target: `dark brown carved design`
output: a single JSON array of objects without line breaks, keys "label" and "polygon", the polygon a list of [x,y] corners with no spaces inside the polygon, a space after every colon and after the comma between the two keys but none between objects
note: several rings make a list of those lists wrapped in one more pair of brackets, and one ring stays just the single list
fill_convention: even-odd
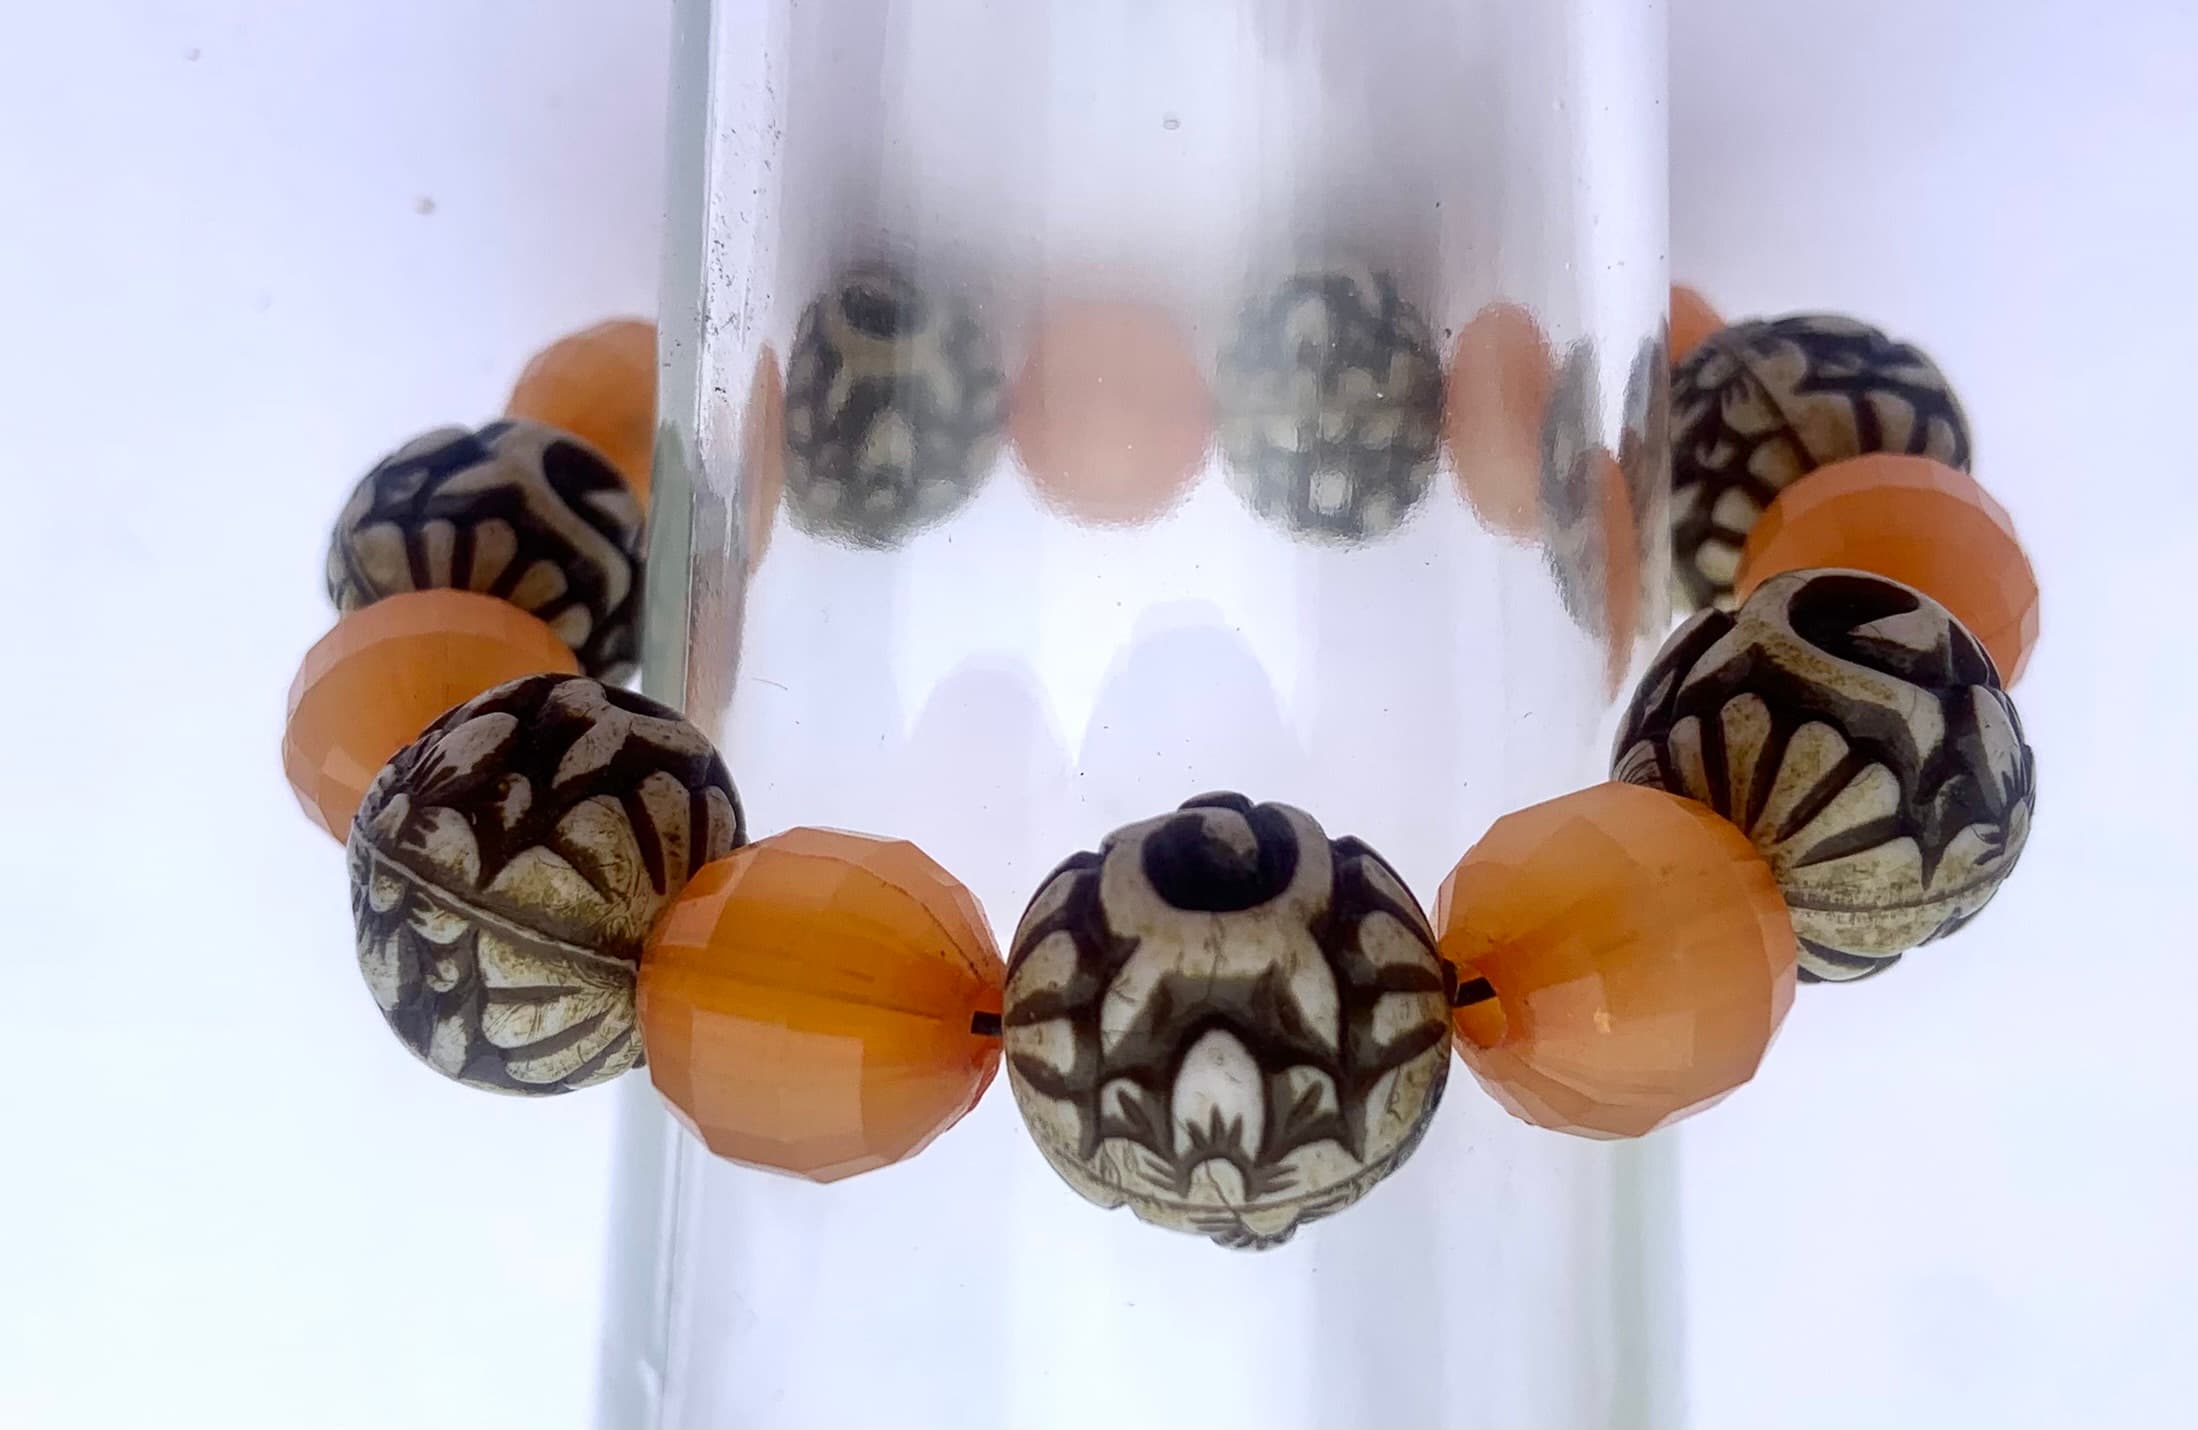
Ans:
[{"label": "dark brown carved design", "polygon": [[1672,538],[1675,576],[1689,605],[1731,607],[1733,578],[1749,529],[1781,489],[1819,466],[1875,451],[1920,455],[1966,470],[1971,457],[1967,419],[1944,376],[1923,352],[1857,320],[1833,315],[1804,314],[1738,324],[1715,333],[1679,364],[1672,378]]},{"label": "dark brown carved design", "polygon": [[1644,676],[1616,740],[1612,776],[1708,802],[1748,834],[1779,876],[1800,939],[1802,975],[1815,981],[1848,981],[1888,968],[1904,950],[1956,930],[1983,907],[2018,860],[2029,832],[2036,766],[2017,715],[1981,645],[1934,601],[1895,581],[1844,571],[1787,573],[1763,584],[1737,614],[1701,611],[1675,634]]},{"label": "dark brown carved design", "polygon": [[1217,381],[1221,440],[1231,487],[1261,516],[1308,540],[1349,544],[1377,538],[1401,523],[1425,494],[1435,468],[1442,392],[1439,358],[1426,323],[1389,274],[1350,266],[1296,274],[1244,304],[1232,343],[1222,356]]},{"label": "dark brown carved design", "polygon": [[432,1067],[459,1081],[505,1092],[555,1093],[612,1077],[641,1060],[632,999],[642,943],[657,916],[695,871],[745,842],[740,805],[725,768],[705,737],[677,713],[639,695],[578,678],[544,674],[498,687],[446,714],[384,768],[362,802],[348,845],[360,966],[392,1030]]},{"label": "dark brown carved design", "polygon": [[785,501],[797,527],[826,539],[867,547],[894,547],[923,527],[942,520],[968,501],[993,467],[1002,429],[1005,384],[997,344],[965,301],[919,287],[891,268],[875,265],[854,269],[804,310],[790,356],[785,410],[789,460]]},{"label": "dark brown carved design", "polygon": [[587,445],[537,422],[508,419],[471,432],[452,426],[427,433],[386,458],[358,483],[335,525],[326,565],[328,592],[340,611],[350,611],[391,595],[423,589],[466,589],[502,598],[544,621],[574,650],[583,670],[600,679],[620,682],[633,671],[639,603],[642,519],[639,505],[617,472]]},{"label": "dark brown carved design", "polygon": [[1355,838],[1330,841],[1302,811],[1219,793],[1111,835],[1098,852],[1075,855],[1046,880],[1015,938],[1003,1022],[1011,1081],[1041,1149],[1074,1187],[1104,1206],[1128,1202],[1146,1219],[1242,1247],[1278,1244],[1304,1222],[1349,1204],[1408,1155],[1437,1103],[1447,1069],[1451,975],[1416,904],[1381,858]]}]

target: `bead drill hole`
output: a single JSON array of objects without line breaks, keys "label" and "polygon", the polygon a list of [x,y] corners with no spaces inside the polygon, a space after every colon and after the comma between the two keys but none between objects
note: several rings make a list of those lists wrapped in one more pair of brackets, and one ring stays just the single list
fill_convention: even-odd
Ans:
[{"label": "bead drill hole", "polygon": [[1454,1000],[1453,1023],[1459,1035],[1481,1049],[1492,1048],[1502,1042],[1508,1030],[1508,1018],[1499,995],[1485,977],[1475,976],[1460,981]]}]

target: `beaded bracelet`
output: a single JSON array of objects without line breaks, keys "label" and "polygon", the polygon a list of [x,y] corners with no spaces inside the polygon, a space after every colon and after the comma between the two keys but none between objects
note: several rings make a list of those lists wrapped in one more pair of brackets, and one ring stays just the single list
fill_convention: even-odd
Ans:
[{"label": "beaded bracelet", "polygon": [[[360,967],[391,1029],[438,1073],[497,1092],[557,1094],[646,1065],[671,1112],[722,1158],[827,1182],[910,1157],[976,1105],[1001,1065],[1040,1152],[1090,1201],[1232,1246],[1264,1247],[1355,1201],[1411,1154],[1444,1091],[1452,1046],[1500,1104],[1531,1124],[1593,1137],[1636,1137],[1711,1105],[1753,1076],[1801,981],[1853,981],[1974,918],[2021,856],[2034,797],[2034,760],[2005,689],[2036,639],[2036,585],[2006,516],[1967,475],[1967,425],[1949,388],[1921,353],[1853,321],[1811,315],[1723,327],[1696,294],[1673,290],[1673,564],[1693,614],[1640,677],[1614,746],[1611,781],[1500,818],[1443,881],[1432,920],[1381,855],[1289,806],[1208,793],[1069,857],[1039,885],[1002,959],[973,895],[911,843],[804,827],[750,845],[733,781],[706,737],[676,712],[613,684],[632,665],[651,378],[632,324],[580,333],[538,359],[501,422],[428,434],[374,468],[338,519],[327,571],[341,621],[307,656],[291,694],[284,763],[303,806],[347,846]],[[787,498],[806,530],[878,544],[967,497],[957,478],[1004,420],[1040,488],[1078,489],[1021,402],[960,382],[949,456],[931,470],[841,469],[856,410],[810,411],[819,380],[843,392],[906,325],[848,299],[875,275],[804,317],[786,393]],[[1327,539],[1360,539],[1395,521],[1428,441],[1419,425],[1351,427],[1307,463],[1225,438],[1255,509]],[[1437,390],[1466,497],[1492,526],[1517,523],[1515,474],[1467,456],[1474,374],[1462,339],[1450,378],[1399,359],[1412,404]],[[1507,308],[1469,324],[1465,337],[1502,362],[1536,350]],[[1543,503],[1597,454],[1560,451],[1549,420],[1537,445]],[[1363,342],[1424,346],[1380,279]],[[1087,313],[1055,365],[1150,331]],[[1204,437],[1174,444],[1162,485],[1180,495]],[[1113,484],[1103,520],[1160,510]],[[1171,429],[1198,427],[1176,384]],[[1514,406],[1532,375],[1496,374]],[[961,353],[983,345],[951,315]]]}]

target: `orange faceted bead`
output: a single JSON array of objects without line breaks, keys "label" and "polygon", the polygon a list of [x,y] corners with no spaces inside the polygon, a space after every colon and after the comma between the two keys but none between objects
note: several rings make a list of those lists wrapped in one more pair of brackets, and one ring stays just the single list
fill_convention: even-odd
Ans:
[{"label": "orange faceted bead", "polygon": [[1744,834],[1703,805],[1644,787],[1607,783],[1507,815],[1468,853],[1441,887],[1437,908],[1440,950],[1457,965],[1461,1000],[1492,989],[1492,995],[1461,1003],[1454,1016],[1459,1052],[1492,1095],[1514,1114],[1537,1125],[1594,1137],[1638,1136],[1710,1105],[1751,1078],[1792,1001],[1796,978],[1796,938],[1771,869]]},{"label": "orange faceted bead", "polygon": [[365,790],[388,761],[446,711],[498,685],[530,674],[580,674],[574,652],[548,625],[501,599],[465,591],[435,589],[390,596],[349,613],[307,653],[290,690],[283,744],[284,770],[305,813],[339,840],[345,840]]},{"label": "orange faceted bead", "polygon": [[962,886],[912,844],[835,831],[796,829],[747,847],[701,870],[662,917],[643,955],[638,994],[643,1043],[653,1082],[679,1119],[716,1154],[734,1161],[828,1182],[893,1163],[920,1150],[973,1107],[998,1070],[1004,969],[980,906]]},{"label": "orange faceted bead", "polygon": [[1215,427],[1213,398],[1192,352],[1175,323],[1162,311],[1136,304],[1084,301],[1066,304],[1045,318],[1009,396],[1008,431],[1023,466],[1043,500],[1072,519],[1099,525],[1136,525],[1159,517],[1184,496],[1206,457]]},{"label": "orange faceted bead", "polygon": [[1670,288],[1668,337],[1669,359],[1675,365],[1714,333],[1726,326],[1725,321],[1698,291],[1690,287],[1675,284]]},{"label": "orange faceted bead", "polygon": [[581,439],[594,448],[617,469],[643,502],[648,497],[656,417],[657,335],[653,323],[631,318],[610,320],[556,340],[528,363],[507,403],[507,415],[540,421]]},{"label": "orange faceted bead", "polygon": [[1763,581],[1786,571],[1820,568],[1857,569],[1898,581],[1933,597],[1987,648],[2005,685],[2012,685],[2021,673],[2039,634],[2039,593],[2034,573],[2007,513],[1970,475],[1927,457],[1873,453],[1821,467],[1785,488],[1757,520],[1746,542],[1734,587],[1742,601]]},{"label": "orange faceted bead", "polygon": [[1455,343],[1445,402],[1445,431],[1461,490],[1478,519],[1493,531],[1525,538],[1535,537],[1541,529],[1541,435],[1544,415],[1556,383],[1556,369],[1544,333],[1528,309],[1507,303],[1485,307],[1466,324]]}]

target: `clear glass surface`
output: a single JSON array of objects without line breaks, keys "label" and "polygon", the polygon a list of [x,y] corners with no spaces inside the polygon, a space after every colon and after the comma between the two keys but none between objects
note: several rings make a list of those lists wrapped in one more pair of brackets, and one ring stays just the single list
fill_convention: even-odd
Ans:
[{"label": "clear glass surface", "polygon": [[[676,44],[663,391],[649,574],[645,683],[718,736],[757,835],[808,823],[911,838],[971,886],[1003,943],[1045,872],[1114,828],[1216,787],[1292,803],[1382,851],[1428,906],[1444,874],[1498,814],[1601,778],[1612,693],[1665,618],[1661,336],[1665,305],[1664,11],[1646,0],[1174,0],[681,0]],[[1669,1422],[1679,1330],[1669,1291],[1665,1150],[1584,1142],[1513,1122],[1458,1068],[1421,1150],[1362,1203],[1266,1253],[1228,1252],[1080,1201],[1030,1145],[1003,1078],[977,1110],[911,1162],[825,1186],[721,1163],[667,1121],[644,1079],[627,1086],[604,1418],[613,1423],[805,1425],[1546,1424]],[[1549,408],[1517,412],[1536,458],[1534,520],[1509,533],[1482,524],[1452,447],[1392,463],[1402,496],[1361,502],[1374,483],[1313,476],[1294,520],[1263,480],[1289,484],[1288,425],[1243,417],[1245,372],[1329,335],[1286,325],[1281,348],[1245,337],[1246,316],[1295,272],[1344,276],[1319,291],[1409,307],[1444,372],[1472,318],[1496,303],[1525,309],[1548,344]],[[882,262],[937,312],[963,304],[1001,379],[996,423],[966,390],[959,477],[924,494],[920,524],[827,502],[812,418],[831,383],[805,367],[804,311]],[[1034,413],[1021,370],[1067,310],[1158,314],[1222,409],[1221,440],[1126,509],[1031,468],[1032,424],[1071,417],[1079,388]],[[887,473],[922,434],[860,456]],[[1133,418],[1113,439],[1133,451],[1152,434]],[[1412,346],[1408,317],[1379,338]]]}]

